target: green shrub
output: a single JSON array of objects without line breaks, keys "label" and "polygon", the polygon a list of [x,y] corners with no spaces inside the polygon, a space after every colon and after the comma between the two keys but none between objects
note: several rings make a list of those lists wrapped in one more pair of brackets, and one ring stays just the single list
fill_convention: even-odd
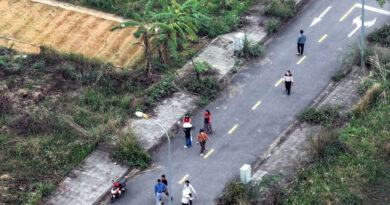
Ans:
[{"label": "green shrub", "polygon": [[223,193],[220,199],[221,204],[224,205],[238,204],[257,205],[259,202],[265,189],[277,184],[281,181],[283,175],[279,174],[280,175],[266,175],[262,178],[261,182],[252,181],[245,184],[237,181],[233,181],[228,184]]},{"label": "green shrub", "polygon": [[207,61],[201,61],[203,62],[197,61],[195,62],[193,67],[196,73],[197,79],[200,80],[200,75],[207,72],[214,69],[213,68]]},{"label": "green shrub", "polygon": [[106,98],[100,93],[95,89],[94,89],[90,88],[92,89],[87,89],[83,94],[83,96],[80,101],[81,105],[84,105],[89,107],[90,109],[94,111],[103,110],[104,108]]},{"label": "green shrub", "polygon": [[272,2],[264,8],[264,13],[266,14],[264,15],[277,17],[283,20],[285,20],[291,17],[295,14],[296,10],[295,9],[295,1],[293,0],[272,0]]},{"label": "green shrub", "polygon": [[313,154],[313,159],[316,160],[331,160],[331,157],[339,155],[339,153],[346,151],[345,145],[340,141],[338,131],[333,129],[330,127],[321,127],[315,138],[312,135],[310,138],[310,148]]},{"label": "green shrub", "polygon": [[301,112],[298,117],[301,122],[304,122],[312,124],[322,124],[333,123],[340,119],[340,114],[337,108],[333,107],[329,107],[322,109],[318,110],[312,107],[309,108]]},{"label": "green shrub", "polygon": [[344,72],[339,72],[335,74],[330,78],[334,81],[337,82],[344,78],[344,76],[345,78],[347,74]]},{"label": "green shrub", "polygon": [[203,106],[207,104],[210,101],[214,100],[217,96],[218,92],[220,91],[221,87],[218,81],[215,77],[207,77],[199,81],[194,77],[190,77],[190,78],[184,80],[179,84],[183,87],[189,91],[195,94],[201,95],[202,96],[202,100],[198,103],[199,106]]},{"label": "green shrub", "polygon": [[270,19],[267,23],[267,32],[270,33],[276,33],[278,30],[281,24],[280,25],[280,20],[277,19],[277,18],[274,18]]},{"label": "green shrub", "polygon": [[41,60],[35,63],[30,67],[33,69],[43,69],[45,66],[45,61]]},{"label": "green shrub", "polygon": [[359,84],[358,88],[358,92],[360,96],[364,96],[364,95],[371,87],[374,83],[375,82],[371,79],[365,79]]},{"label": "green shrub", "polygon": [[171,94],[175,91],[174,82],[174,76],[173,74],[169,74],[165,76],[156,87],[151,90],[149,94],[147,99],[143,105],[143,108],[139,108],[144,111],[154,106],[157,101],[160,101]]},{"label": "green shrub", "polygon": [[151,160],[151,158],[149,154],[142,150],[140,143],[133,134],[129,133],[125,133],[127,134],[122,134],[118,136],[119,140],[112,149],[113,155],[113,157],[123,163],[129,164],[128,165],[128,166],[133,167],[138,167],[145,168],[150,164]]},{"label": "green shrub", "polygon": [[85,6],[95,7],[99,9],[105,10],[109,10],[114,8],[115,4],[115,0],[82,0],[82,4],[87,5]]},{"label": "green shrub", "polygon": [[247,58],[255,58],[261,56],[262,52],[262,48],[260,44],[254,43],[250,41],[249,40],[246,35],[244,40],[242,52],[242,57]]},{"label": "green shrub", "polygon": [[368,40],[377,43],[381,44],[379,45],[390,47],[390,25],[389,25],[382,27],[373,32],[368,35]]},{"label": "green shrub", "polygon": [[13,105],[12,107],[13,103],[10,97],[9,96],[1,95],[0,98],[0,116],[10,113],[12,113]]}]

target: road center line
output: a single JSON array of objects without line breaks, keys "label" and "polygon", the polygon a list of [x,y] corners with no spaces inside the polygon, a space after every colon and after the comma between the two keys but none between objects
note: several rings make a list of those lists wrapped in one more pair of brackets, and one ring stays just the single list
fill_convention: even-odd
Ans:
[{"label": "road center line", "polygon": [[282,78],[273,86],[277,87],[284,79],[285,78]]},{"label": "road center line", "polygon": [[340,18],[339,22],[343,21],[357,6],[357,3],[355,3],[352,7],[352,8],[347,11],[344,15],[344,16]]},{"label": "road center line", "polygon": [[208,158],[209,155],[214,152],[214,149],[211,149],[204,157],[204,159]]},{"label": "road center line", "polygon": [[252,108],[252,110],[255,110],[261,103],[261,101],[258,101]]},{"label": "road center line", "polygon": [[303,56],[297,63],[298,64],[302,63],[305,59],[306,57],[307,56]]},{"label": "road center line", "polygon": [[317,42],[321,43],[327,36],[327,34],[326,34]]},{"label": "road center line", "polygon": [[182,184],[189,176],[189,174],[187,174],[177,183]]},{"label": "road center line", "polygon": [[237,124],[233,126],[234,127],[230,129],[228,133],[229,134],[233,133],[238,126],[238,124]]}]

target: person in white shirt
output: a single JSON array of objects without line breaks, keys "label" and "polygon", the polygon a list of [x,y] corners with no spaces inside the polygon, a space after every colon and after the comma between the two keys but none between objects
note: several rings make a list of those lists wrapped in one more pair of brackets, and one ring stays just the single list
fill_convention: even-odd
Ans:
[{"label": "person in white shirt", "polygon": [[190,195],[189,201],[189,205],[192,205],[192,200],[196,197],[194,196],[198,194],[197,193],[193,187],[187,179],[185,182],[184,188],[183,186],[183,191],[187,189],[189,190],[189,197]]},{"label": "person in white shirt", "polygon": [[291,87],[292,86],[294,82],[293,77],[289,69],[285,74],[284,77],[284,81],[286,89],[287,94],[290,95]]},{"label": "person in white shirt", "polygon": [[181,199],[182,205],[188,205],[192,199],[190,195],[191,194],[190,191],[191,193],[190,189],[186,188],[187,189],[183,189],[182,200]]}]

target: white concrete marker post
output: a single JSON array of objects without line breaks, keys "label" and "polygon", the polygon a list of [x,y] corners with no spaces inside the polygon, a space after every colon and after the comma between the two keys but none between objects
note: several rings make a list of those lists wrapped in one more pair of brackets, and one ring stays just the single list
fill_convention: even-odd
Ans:
[{"label": "white concrete marker post", "polygon": [[247,164],[244,164],[240,169],[240,176],[241,182],[245,184],[250,182],[251,178],[251,166]]},{"label": "white concrete marker post", "polygon": [[234,55],[240,54],[243,48],[244,44],[245,34],[241,32],[237,33],[234,37]]}]

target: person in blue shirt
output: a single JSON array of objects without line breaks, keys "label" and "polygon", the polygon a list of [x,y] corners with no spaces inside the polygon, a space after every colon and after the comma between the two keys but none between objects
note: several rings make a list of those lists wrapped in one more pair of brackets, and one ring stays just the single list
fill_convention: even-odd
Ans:
[{"label": "person in blue shirt", "polygon": [[164,195],[164,194],[166,191],[166,185],[162,183],[161,179],[158,179],[156,184],[155,187],[156,203],[156,205],[160,205],[160,200],[162,203]]},{"label": "person in blue shirt", "polygon": [[305,40],[306,42],[306,35],[302,33],[304,33],[304,31],[302,30],[300,30],[300,36],[299,34],[297,45],[298,43],[297,49],[298,47],[298,51],[297,55],[303,55]]}]

